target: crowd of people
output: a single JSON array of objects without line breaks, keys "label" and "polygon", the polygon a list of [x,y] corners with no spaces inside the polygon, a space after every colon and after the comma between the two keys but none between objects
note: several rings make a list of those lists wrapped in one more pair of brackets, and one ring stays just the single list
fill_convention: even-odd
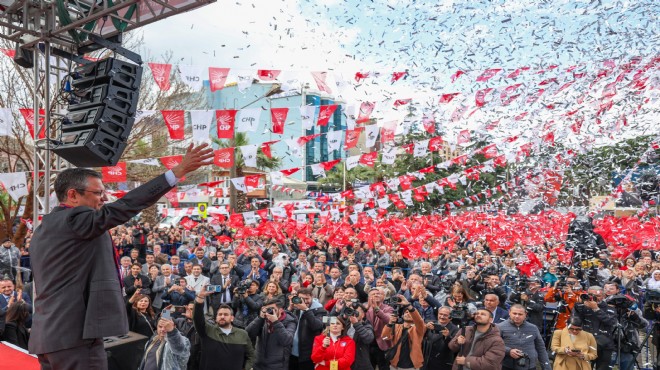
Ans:
[{"label": "crowd of people", "polygon": [[[344,247],[332,247],[315,235],[315,247],[303,248],[295,236],[280,244],[266,235],[233,240],[230,227],[202,222],[189,231],[180,226],[163,229],[132,221],[110,230],[116,250],[121,257],[118,268],[122,283],[129,329],[150,338],[145,348],[141,369],[186,369],[460,369],[586,369],[633,368],[644,344],[639,336],[660,317],[660,263],[649,250],[638,250],[623,261],[611,257],[607,248],[595,251],[587,260],[574,257],[571,263],[562,263],[554,241],[532,248],[519,246],[506,251],[492,248],[483,240],[461,240],[453,247],[434,257],[403,258],[399,249],[378,244],[369,249],[357,240]],[[0,284],[4,299],[0,299],[4,340],[27,347],[31,317],[31,282],[13,280],[7,273]],[[520,268],[522,261],[528,261],[530,249],[542,266],[532,272]],[[29,255],[30,234],[21,253]],[[660,335],[652,325],[653,345]]]}]

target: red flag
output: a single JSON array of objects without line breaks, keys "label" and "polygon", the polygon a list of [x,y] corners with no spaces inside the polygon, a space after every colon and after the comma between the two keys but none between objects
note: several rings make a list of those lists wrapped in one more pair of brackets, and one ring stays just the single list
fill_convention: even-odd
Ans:
[{"label": "red flag", "polygon": [[360,163],[373,168],[378,155],[378,152],[374,151],[374,152],[362,154],[362,155],[359,160],[359,164]]},{"label": "red flag", "polygon": [[[33,140],[35,136],[34,133],[34,110],[29,108],[20,108],[19,111],[23,117],[30,133]],[[41,128],[39,134],[39,139],[45,139],[45,132],[46,130],[44,126],[45,118],[45,111],[42,109],[40,109],[39,112],[40,113],[39,122]]]},{"label": "red flag", "polygon": [[367,78],[368,76],[369,78],[369,72],[356,72],[355,77],[355,81],[358,83],[362,82],[360,81]]},{"label": "red flag", "polygon": [[455,93],[450,93],[441,95],[440,100],[439,98],[439,103],[449,103],[457,96],[461,94],[457,92]]},{"label": "red flag", "polygon": [[260,80],[265,81],[271,81],[277,79],[277,78],[281,72],[281,70],[259,70],[258,69],[257,74]]},{"label": "red flag", "polygon": [[169,201],[173,208],[174,206],[175,208],[179,206],[179,201],[178,201],[176,188],[174,188],[165,194],[166,199]]},{"label": "red flag", "polygon": [[362,102],[360,106],[359,111],[358,117],[356,121],[357,124],[368,122],[370,118],[370,116],[374,109],[376,103],[368,102]]},{"label": "red flag", "polygon": [[210,88],[211,92],[214,92],[223,89],[230,69],[229,68],[225,68],[209,67],[209,74]]},{"label": "red flag", "polygon": [[224,148],[218,149],[214,151],[214,164],[219,167],[228,169],[234,166],[235,159],[234,155],[235,147],[230,147],[228,148]]},{"label": "red flag", "polygon": [[183,110],[162,110],[161,113],[168,129],[170,139],[175,140],[180,140],[184,139],[184,127],[185,119]]},{"label": "red flag", "polygon": [[299,137],[296,141],[299,146],[303,146],[304,145],[310,141],[321,135],[320,132],[319,134],[315,134]]},{"label": "red flag", "polygon": [[460,144],[469,143],[471,139],[470,131],[466,129],[461,131],[460,132],[457,139],[457,144]]},{"label": "red flag", "polygon": [[235,118],[238,111],[236,110],[216,110],[216,118],[217,134],[219,139],[234,139]]},{"label": "red flag", "polygon": [[554,142],[555,138],[554,136],[554,132],[551,131],[546,134],[542,136],[542,140],[547,143],[551,146],[554,146]]},{"label": "red flag", "polygon": [[396,128],[396,122],[393,123],[395,124],[388,125],[384,125],[381,129],[380,135],[381,137],[381,143],[385,144],[383,143],[393,142],[394,140]]},{"label": "red flag", "polygon": [[496,144],[491,144],[483,148],[479,151],[488,159],[493,158],[499,155],[498,150]]},{"label": "red flag", "polygon": [[256,188],[258,187],[258,183],[261,176],[259,175],[248,175],[246,176],[245,177],[245,183],[246,187]]},{"label": "red flag", "polygon": [[10,58],[14,58],[16,53],[14,49],[10,49],[0,48],[0,52],[1,52]]},{"label": "red flag", "polygon": [[530,70],[529,69],[529,67],[523,67],[515,70],[508,75],[507,78],[512,78],[514,79],[518,77],[522,71]]},{"label": "red flag", "polygon": [[334,113],[338,106],[338,105],[334,104],[332,105],[321,105],[319,111],[319,115],[317,125],[320,126],[326,126]]},{"label": "red flag", "polygon": [[168,91],[171,85],[170,84],[171,64],[148,63],[155,81],[157,85],[161,91]]},{"label": "red flag", "polygon": [[450,78],[452,83],[453,83],[462,75],[466,73],[460,70],[457,70]]},{"label": "red flag", "polygon": [[398,99],[393,103],[394,107],[398,107],[400,106],[409,104],[412,100],[411,98],[406,98],[408,99]]},{"label": "red flag", "polygon": [[495,69],[488,69],[484,71],[481,75],[477,77],[476,81],[479,82],[485,82],[492,78],[493,77],[502,70],[498,68],[493,68]]},{"label": "red flag", "polygon": [[259,209],[256,211],[259,216],[262,220],[267,220],[268,216],[268,209],[266,208],[262,209]]},{"label": "red flag", "polygon": [[117,165],[104,167],[102,169],[102,180],[104,183],[119,182],[126,182],[127,174],[126,166],[126,162],[118,162]]},{"label": "red flag", "polygon": [[279,141],[280,140],[275,140],[277,141],[271,141],[262,143],[261,146],[261,150],[264,155],[269,158],[272,158],[271,148],[270,145],[271,145]]},{"label": "red flag", "polygon": [[475,103],[477,107],[482,107],[487,103],[485,100],[486,95],[494,89],[492,88],[486,88],[484,89],[478,90],[475,95]]},{"label": "red flag", "polygon": [[332,91],[326,82],[327,72],[323,71],[324,72],[311,72],[312,76],[314,79],[316,83],[319,90],[322,91],[332,94]]},{"label": "red flag", "polygon": [[402,78],[405,78],[408,74],[407,70],[403,72],[393,72],[392,76],[391,83],[393,83],[397,81]]},{"label": "red flag", "polygon": [[353,190],[347,190],[340,193],[340,195],[345,199],[353,199],[355,198]]},{"label": "red flag", "polygon": [[408,154],[413,154],[414,152],[414,143],[410,143],[408,144],[402,145],[401,148]]},{"label": "red flag", "polygon": [[433,134],[435,131],[435,118],[431,117],[424,116],[422,120],[422,124],[425,131],[429,134]]},{"label": "red flag", "polygon": [[284,134],[284,127],[288,113],[289,108],[271,108],[272,133],[277,134]]},{"label": "red flag", "polygon": [[289,169],[281,170],[279,171],[285,175],[285,176],[289,176],[299,171],[301,169],[298,167]]},{"label": "red flag", "polygon": [[412,186],[412,180],[410,176],[408,175],[403,175],[398,177],[399,181],[399,185],[401,186],[402,190],[409,190]]},{"label": "red flag", "polygon": [[443,140],[441,136],[432,137],[429,141],[428,147],[429,151],[433,151],[432,152],[440,150],[443,148]]},{"label": "red flag", "polygon": [[174,155],[172,156],[168,156],[160,157],[160,160],[164,167],[168,168],[166,169],[171,169],[180,164],[184,156],[180,155]]},{"label": "red flag", "polygon": [[357,144],[359,140],[360,135],[364,128],[360,127],[352,130],[346,130],[345,145],[345,149],[347,149],[354,148]]},{"label": "red flag", "polygon": [[325,171],[329,171],[337,164],[342,160],[340,159],[336,159],[336,160],[324,162],[320,163],[320,164],[323,168]]}]

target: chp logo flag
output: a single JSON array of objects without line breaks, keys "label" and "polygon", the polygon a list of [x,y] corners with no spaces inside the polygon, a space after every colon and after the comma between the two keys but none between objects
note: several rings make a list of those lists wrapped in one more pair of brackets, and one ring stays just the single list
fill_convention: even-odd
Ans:
[{"label": "chp logo flag", "polygon": [[148,63],[155,81],[157,85],[161,91],[168,91],[171,85],[170,82],[170,77],[172,65],[170,64]]},{"label": "chp logo flag", "polygon": [[360,106],[359,111],[358,117],[356,121],[358,124],[367,122],[370,120],[370,116],[373,111],[375,107],[376,102],[362,102]]},{"label": "chp logo flag", "polygon": [[102,167],[102,180],[104,183],[121,182],[127,182],[127,177],[126,162],[119,162],[114,166]]},{"label": "chp logo flag", "polygon": [[162,110],[161,113],[168,129],[170,139],[175,140],[180,140],[184,139],[184,128],[185,118],[183,110]]},{"label": "chp logo flag", "polygon": [[228,169],[234,166],[234,147],[230,147],[228,148],[224,148],[215,150],[214,155],[214,164],[219,167]]},{"label": "chp logo flag", "polygon": [[223,89],[230,69],[228,68],[223,68],[209,67],[209,74],[210,88],[211,92],[217,91]]},{"label": "chp logo flag", "polygon": [[172,155],[174,156],[169,156],[161,157],[160,160],[163,165],[164,166],[169,170],[181,163],[183,156],[181,155]]},{"label": "chp logo flag", "polygon": [[328,123],[330,119],[336,110],[338,106],[339,105],[321,105],[319,111],[319,115],[317,123],[318,126],[326,126]]},{"label": "chp logo flag", "polygon": [[[34,131],[34,110],[29,108],[20,108],[19,110],[24,119],[33,140],[35,136]],[[45,112],[42,108],[39,112],[40,117],[39,120],[39,124],[41,128],[39,134],[39,139],[45,139],[45,130],[44,126]]]},{"label": "chp logo flag", "polygon": [[216,110],[216,117],[217,135],[219,139],[233,139],[234,137],[235,118],[238,111],[236,110]]},{"label": "chp logo flag", "polygon": [[272,131],[275,134],[284,134],[284,127],[286,120],[288,114],[289,108],[271,108]]}]

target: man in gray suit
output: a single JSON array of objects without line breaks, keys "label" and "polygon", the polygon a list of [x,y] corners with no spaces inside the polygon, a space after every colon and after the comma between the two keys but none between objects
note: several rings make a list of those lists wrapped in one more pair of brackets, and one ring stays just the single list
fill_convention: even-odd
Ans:
[{"label": "man in gray suit", "polygon": [[60,204],[49,214],[44,216],[39,226],[35,229],[31,245],[31,257],[36,293],[34,302],[35,310],[29,347],[29,351],[38,355],[42,369],[107,369],[107,360],[103,344],[103,337],[122,335],[129,331],[125,305],[121,290],[117,258],[108,230],[124,223],[155,202],[175,185],[180,178],[204,165],[212,164],[213,150],[205,145],[194,147],[191,144],[179,165],[128,193],[123,198],[108,204],[100,174],[89,169],[75,168],[62,171],[55,181],[54,188]]},{"label": "man in gray suit", "polygon": [[162,294],[174,285],[178,280],[179,276],[172,274],[172,267],[168,264],[163,264],[161,268],[162,275],[157,276],[155,280],[152,288],[152,292],[156,293],[152,306],[156,309],[161,309],[163,300],[162,299]]}]

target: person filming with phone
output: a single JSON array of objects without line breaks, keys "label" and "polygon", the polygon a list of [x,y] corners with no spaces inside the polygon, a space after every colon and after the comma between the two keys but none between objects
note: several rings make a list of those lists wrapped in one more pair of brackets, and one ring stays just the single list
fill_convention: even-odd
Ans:
[{"label": "person filming with phone", "polygon": [[589,370],[592,368],[590,362],[597,358],[597,345],[595,337],[582,329],[582,320],[576,317],[572,317],[567,327],[560,330],[556,330],[553,334],[551,345],[551,351],[556,354],[553,366],[553,370]]}]

